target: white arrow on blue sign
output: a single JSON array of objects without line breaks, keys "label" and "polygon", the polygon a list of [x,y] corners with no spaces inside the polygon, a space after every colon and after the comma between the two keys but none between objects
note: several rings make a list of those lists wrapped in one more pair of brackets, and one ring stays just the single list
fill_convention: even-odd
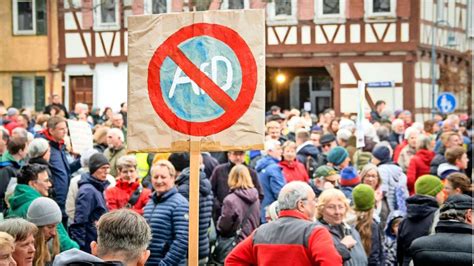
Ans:
[{"label": "white arrow on blue sign", "polygon": [[442,113],[451,113],[455,110],[457,106],[457,102],[456,98],[454,94],[449,92],[442,92],[438,97],[436,103],[438,110]]}]

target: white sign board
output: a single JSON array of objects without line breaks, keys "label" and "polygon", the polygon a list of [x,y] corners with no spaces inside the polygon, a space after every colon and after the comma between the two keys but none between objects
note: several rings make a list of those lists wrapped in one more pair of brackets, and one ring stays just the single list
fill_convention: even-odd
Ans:
[{"label": "white sign board", "polygon": [[90,126],[87,122],[81,121],[67,120],[72,149],[75,154],[80,154],[86,150],[93,148],[93,136],[92,131]]}]

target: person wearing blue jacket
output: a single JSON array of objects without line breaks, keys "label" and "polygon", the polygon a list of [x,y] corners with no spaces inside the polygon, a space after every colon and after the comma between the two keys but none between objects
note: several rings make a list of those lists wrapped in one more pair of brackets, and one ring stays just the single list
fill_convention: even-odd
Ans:
[{"label": "person wearing blue jacket", "polygon": [[186,265],[186,260],[188,245],[189,203],[184,196],[180,194],[175,186],[176,171],[173,165],[167,160],[160,160],[154,164],[151,170],[151,182],[155,191],[152,195],[151,199],[144,208],[144,216],[151,228],[152,232],[152,239],[149,248],[151,254],[146,265]]},{"label": "person wearing blue jacket", "polygon": [[282,149],[279,141],[275,140],[267,140],[265,143],[265,150],[266,154],[263,158],[258,161],[256,166],[256,170],[258,174],[259,181],[263,189],[264,193],[264,197],[261,204],[261,224],[266,223],[265,214],[266,207],[273,202],[277,200],[280,190],[284,186],[286,182],[284,177],[282,173],[282,170],[278,163],[281,159],[282,153]]},{"label": "person wearing blue jacket", "polygon": [[71,174],[81,168],[80,159],[77,159],[70,163],[67,158],[66,150],[65,148],[64,139],[67,134],[67,128],[66,119],[56,116],[49,119],[47,123],[47,127],[45,130],[38,134],[38,137],[45,138],[49,143],[51,156],[50,154],[49,166],[51,173],[55,195],[55,199],[61,209],[63,217],[63,224],[67,225],[67,215],[65,211],[65,204],[69,187]]},{"label": "person wearing blue jacket", "polygon": [[100,153],[96,153],[89,158],[89,168],[90,172],[82,174],[78,183],[79,189],[76,201],[76,208],[74,220],[70,227],[70,232],[71,238],[79,244],[81,250],[90,253],[91,249],[90,245],[92,241],[97,241],[97,236],[96,223],[102,215],[108,212],[104,195],[104,191],[110,183],[107,180],[107,175],[110,169],[110,165],[106,157]]}]

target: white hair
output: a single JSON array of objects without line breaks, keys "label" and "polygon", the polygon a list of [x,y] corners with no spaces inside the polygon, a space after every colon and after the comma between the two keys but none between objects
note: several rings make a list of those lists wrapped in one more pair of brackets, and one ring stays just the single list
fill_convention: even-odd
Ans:
[{"label": "white hair", "polygon": [[313,191],[311,187],[307,183],[300,181],[294,181],[285,185],[281,190],[278,196],[278,204],[280,210],[292,210],[297,208],[298,201],[307,199],[309,193]]},{"label": "white hair", "polygon": [[392,130],[396,130],[394,129],[399,125],[403,125],[404,123],[405,122],[401,119],[396,119],[392,121]]},{"label": "white hair", "polygon": [[270,139],[271,140],[267,140],[264,145],[264,148],[266,152],[275,150],[277,146],[280,146],[280,142],[276,140]]},{"label": "white hair", "polygon": [[409,139],[411,135],[415,133],[418,134],[421,132],[416,128],[414,127],[410,127],[405,130],[404,138],[405,140]]},{"label": "white hair", "polygon": [[112,134],[116,136],[123,142],[124,142],[124,135],[122,131],[123,130],[121,130],[117,128],[111,128],[108,132],[107,134]]}]

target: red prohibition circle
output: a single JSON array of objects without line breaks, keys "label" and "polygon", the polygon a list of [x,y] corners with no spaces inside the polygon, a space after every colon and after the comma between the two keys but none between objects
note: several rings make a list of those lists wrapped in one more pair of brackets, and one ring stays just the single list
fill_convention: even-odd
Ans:
[{"label": "red prohibition circle", "polygon": [[[188,135],[197,136],[207,136],[215,134],[232,126],[248,109],[253,99],[256,90],[257,80],[257,68],[255,60],[249,47],[245,41],[241,38],[237,32],[229,28],[218,24],[198,23],[181,28],[165,40],[156,50],[149,63],[148,70],[148,91],[150,100],[155,111],[166,124],[171,128],[177,131]],[[210,97],[224,109],[224,113],[220,116],[211,120],[202,122],[187,121],[179,117],[172,111],[163,98],[163,94],[160,83],[160,70],[163,63],[168,56],[195,82],[209,94]],[[210,80],[206,75],[199,71],[197,67],[190,61],[178,47],[183,42],[189,39],[201,36],[208,36],[216,39],[224,43],[233,50],[241,66],[242,80],[240,91],[235,101]]]}]

